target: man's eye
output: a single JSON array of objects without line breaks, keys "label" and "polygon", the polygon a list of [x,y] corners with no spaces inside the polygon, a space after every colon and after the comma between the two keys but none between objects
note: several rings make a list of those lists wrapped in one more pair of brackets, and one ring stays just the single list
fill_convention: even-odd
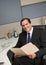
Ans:
[{"label": "man's eye", "polygon": [[27,23],[26,25],[28,25]]},{"label": "man's eye", "polygon": [[24,25],[21,26],[24,27]]}]

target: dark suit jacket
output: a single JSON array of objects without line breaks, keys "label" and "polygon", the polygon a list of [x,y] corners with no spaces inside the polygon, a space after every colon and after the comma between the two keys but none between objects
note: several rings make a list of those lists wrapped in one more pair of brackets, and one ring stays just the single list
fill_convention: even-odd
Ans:
[{"label": "dark suit jacket", "polygon": [[[37,46],[40,50],[37,52],[36,51],[37,57],[37,58],[41,58],[42,56],[46,54],[46,32],[41,29],[37,28],[34,28],[33,31],[31,42]],[[26,40],[27,34],[24,30],[22,33],[20,33],[18,41],[16,46],[14,47],[20,47],[24,45],[25,43],[26,45]],[[13,57],[13,56],[12,55],[12,57]]]}]

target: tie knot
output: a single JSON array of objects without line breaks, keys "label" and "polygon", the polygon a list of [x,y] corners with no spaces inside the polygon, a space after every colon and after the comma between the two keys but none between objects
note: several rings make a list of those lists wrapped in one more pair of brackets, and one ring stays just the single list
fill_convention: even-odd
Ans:
[{"label": "tie knot", "polygon": [[30,33],[28,33],[28,37],[30,37]]},{"label": "tie knot", "polygon": [[27,34],[30,35],[30,33]]}]

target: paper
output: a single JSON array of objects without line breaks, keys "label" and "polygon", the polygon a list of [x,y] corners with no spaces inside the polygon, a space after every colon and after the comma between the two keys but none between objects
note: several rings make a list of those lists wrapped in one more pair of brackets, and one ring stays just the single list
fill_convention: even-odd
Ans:
[{"label": "paper", "polygon": [[10,50],[17,55],[24,56],[25,55],[29,55],[38,51],[39,51],[38,47],[37,47],[32,43],[28,43],[19,48],[11,48]]}]

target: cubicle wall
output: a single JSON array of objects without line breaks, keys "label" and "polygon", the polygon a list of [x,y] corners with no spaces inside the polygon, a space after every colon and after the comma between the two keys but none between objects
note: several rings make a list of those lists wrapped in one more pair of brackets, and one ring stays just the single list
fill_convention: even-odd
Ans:
[{"label": "cubicle wall", "polygon": [[10,24],[8,23],[13,23],[17,21],[20,21],[22,17],[21,14],[21,7],[20,0],[0,0],[0,25],[3,24],[8,24],[6,23]]},{"label": "cubicle wall", "polygon": [[33,18],[42,17],[40,16],[45,16],[46,14],[46,0],[45,2],[37,3],[28,5],[22,6],[22,11],[23,17],[27,17],[32,19]]},{"label": "cubicle wall", "polygon": [[46,1],[44,2],[32,4],[23,6],[21,6],[21,0],[0,0],[0,26],[1,24],[5,24],[9,23],[7,24],[17,22],[21,20],[23,17],[27,17],[32,19],[33,18],[40,17],[41,16],[45,16],[46,14]]}]

